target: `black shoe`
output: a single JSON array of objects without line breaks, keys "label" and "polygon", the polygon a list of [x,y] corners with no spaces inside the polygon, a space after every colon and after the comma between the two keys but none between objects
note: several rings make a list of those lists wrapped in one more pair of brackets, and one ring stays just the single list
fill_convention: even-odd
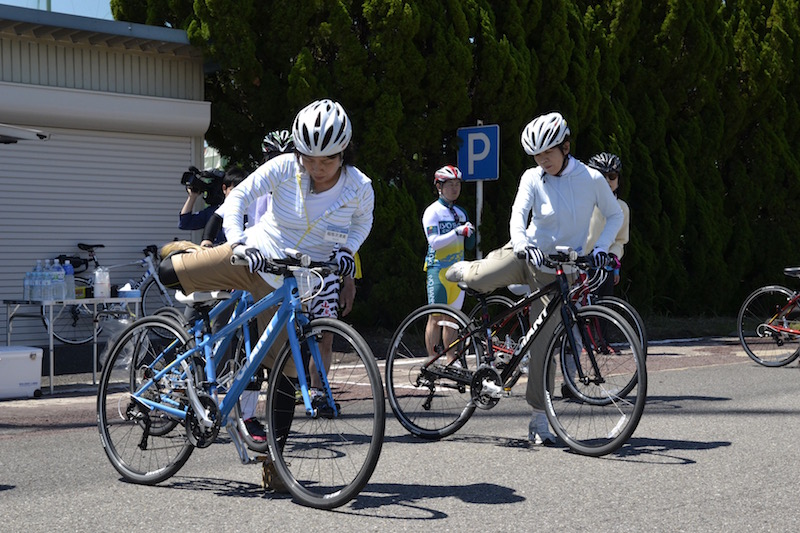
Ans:
[{"label": "black shoe", "polygon": [[569,386],[567,383],[562,383],[561,386],[561,396],[566,399],[570,399],[575,398],[575,395],[573,391]]}]

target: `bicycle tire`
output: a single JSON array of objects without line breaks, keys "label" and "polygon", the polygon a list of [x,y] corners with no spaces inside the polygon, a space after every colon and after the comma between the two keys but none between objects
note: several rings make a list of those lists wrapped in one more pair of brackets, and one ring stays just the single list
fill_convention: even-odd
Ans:
[{"label": "bicycle tire", "polygon": [[[547,418],[557,435],[574,452],[584,455],[597,457],[612,453],[624,445],[636,429],[643,413],[647,394],[647,376],[645,360],[637,337],[623,316],[605,307],[592,305],[579,308],[576,317],[580,327],[585,328],[588,321],[604,323],[608,341],[614,344],[614,354],[595,353],[598,374],[589,363],[587,353],[583,348],[578,363],[564,355],[568,338],[563,322],[558,325],[548,346],[543,377]],[[568,360],[580,365],[588,379],[580,382]]]},{"label": "bicycle tire", "polygon": [[[91,304],[81,303],[77,304],[67,304],[53,307],[53,337],[64,344],[78,345],[92,342],[94,335],[93,309]],[[49,310],[43,305],[41,309],[43,326],[48,329],[49,319]],[[90,283],[82,278],[75,278],[76,287],[89,287]],[[99,337],[102,330],[102,326],[98,325],[97,333]],[[98,304],[98,309],[105,308],[104,304]]]},{"label": "bicycle tire", "polygon": [[784,366],[796,360],[800,354],[800,334],[791,333],[785,329],[770,329],[770,324],[793,330],[800,330],[800,309],[796,304],[787,310],[782,309],[796,293],[788,288],[777,285],[763,286],[754,291],[744,300],[737,317],[737,331],[741,345],[751,359],[762,366],[773,367]]},{"label": "bicycle tire", "polygon": [[[439,326],[452,333],[454,339],[459,337],[471,322],[464,313],[444,304],[429,304],[415,310],[404,319],[394,334],[387,353],[385,374],[387,393],[391,408],[400,424],[413,435],[430,440],[437,440],[453,434],[465,425],[476,409],[476,404],[472,401],[470,387],[440,373],[436,375],[422,372],[422,364],[429,356],[430,352],[426,345],[426,328],[431,316],[445,317],[436,319]],[[465,371],[475,371],[483,355],[481,344],[469,336],[464,342],[460,342],[453,346],[452,353],[459,355],[458,360]],[[441,334],[436,343],[441,348]]]},{"label": "bicycle tire", "polygon": [[383,443],[385,424],[385,404],[380,373],[369,345],[352,327],[336,319],[320,318],[311,321],[299,335],[301,350],[312,338],[316,339],[327,333],[333,335],[332,361],[326,374],[339,415],[306,416],[304,404],[295,403],[295,391],[298,387],[291,350],[287,342],[270,373],[267,407],[269,449],[277,473],[297,502],[313,508],[328,509],[339,507],[357,496],[369,480],[377,464]]},{"label": "bicycle tire", "polygon": [[164,307],[170,307],[175,306],[176,302],[174,289],[166,289],[166,293],[162,292],[158,284],[154,278],[151,276],[141,289],[141,316],[148,316],[153,314],[158,310]]},{"label": "bicycle tire", "polygon": [[594,299],[592,305],[603,305],[620,314],[629,324],[639,339],[643,353],[646,359],[648,348],[648,338],[644,321],[636,309],[627,301],[621,298],[613,296],[599,296]]},{"label": "bicycle tire", "polygon": [[[139,484],[154,485],[174,475],[186,462],[194,449],[187,437],[184,423],[157,410],[147,412],[129,396],[149,380],[145,367],[163,368],[194,341],[177,322],[168,318],[153,316],[139,319],[124,330],[112,347],[100,378],[97,401],[97,421],[103,448],[114,468],[128,481]],[[155,400],[168,396],[174,405],[185,405],[184,393],[172,389],[168,375],[149,389],[148,398]]]}]

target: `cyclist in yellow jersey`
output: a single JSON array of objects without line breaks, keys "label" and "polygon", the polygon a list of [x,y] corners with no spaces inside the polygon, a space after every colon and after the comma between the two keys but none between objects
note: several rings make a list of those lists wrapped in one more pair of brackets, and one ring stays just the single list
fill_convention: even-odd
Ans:
[{"label": "cyclist in yellow jersey", "polygon": [[[445,277],[446,270],[453,264],[465,259],[465,249],[472,249],[475,245],[475,230],[464,209],[454,204],[461,192],[462,174],[458,167],[447,165],[435,172],[434,182],[439,198],[426,208],[422,218],[422,222],[428,244],[428,250],[425,260],[424,268],[427,273],[427,303],[446,303],[458,309],[463,305],[464,293],[455,282],[448,281]],[[434,355],[434,347],[440,340],[447,344],[451,339],[440,339],[442,333],[436,323],[436,316],[431,314],[426,331],[426,344],[429,355]]]}]

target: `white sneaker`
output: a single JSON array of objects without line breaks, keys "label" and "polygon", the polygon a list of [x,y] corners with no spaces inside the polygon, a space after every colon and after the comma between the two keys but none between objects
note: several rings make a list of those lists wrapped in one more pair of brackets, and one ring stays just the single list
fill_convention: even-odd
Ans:
[{"label": "white sneaker", "polygon": [[463,280],[464,271],[469,264],[469,262],[465,261],[460,261],[455,263],[449,267],[445,274],[445,278],[449,281],[454,282],[459,282]]},{"label": "white sneaker", "polygon": [[535,445],[552,446],[556,444],[556,436],[550,432],[546,414],[542,411],[538,411],[534,410],[533,414],[529,423],[529,428],[528,439]]}]

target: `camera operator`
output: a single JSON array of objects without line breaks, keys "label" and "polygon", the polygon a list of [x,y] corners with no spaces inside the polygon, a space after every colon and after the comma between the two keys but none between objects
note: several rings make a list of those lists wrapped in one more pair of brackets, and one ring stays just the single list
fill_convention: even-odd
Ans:
[{"label": "camera operator", "polygon": [[[186,187],[188,197],[180,212],[178,228],[182,230],[196,230],[205,229],[214,218],[215,213],[231,190],[246,177],[246,173],[239,167],[232,167],[223,176],[221,171],[206,171],[199,173],[192,167],[189,173],[185,173],[182,182]],[[193,214],[192,210],[199,196],[203,196],[209,205],[200,211]],[[224,233],[220,231],[213,236],[213,245],[225,242]],[[204,182],[197,174],[211,176],[211,183]]]}]

